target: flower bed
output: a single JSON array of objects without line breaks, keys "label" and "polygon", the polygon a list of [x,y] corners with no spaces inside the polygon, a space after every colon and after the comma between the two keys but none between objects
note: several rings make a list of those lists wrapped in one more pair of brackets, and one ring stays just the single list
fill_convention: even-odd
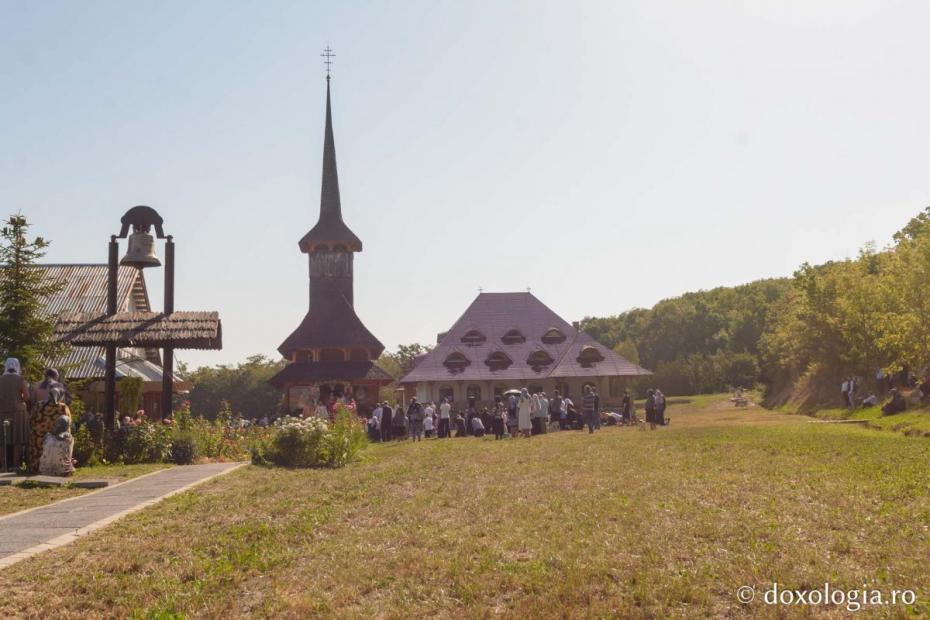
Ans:
[{"label": "flower bed", "polygon": [[256,438],[251,447],[253,464],[270,465],[299,468],[304,467],[340,467],[355,459],[362,448],[367,445],[367,438],[363,426],[354,414],[347,409],[340,408],[331,422],[318,417],[300,418],[284,417],[271,428],[271,434]]}]

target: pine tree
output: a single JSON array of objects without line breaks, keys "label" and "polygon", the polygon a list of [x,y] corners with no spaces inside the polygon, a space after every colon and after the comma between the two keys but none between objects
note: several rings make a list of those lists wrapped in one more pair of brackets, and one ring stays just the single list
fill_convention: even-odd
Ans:
[{"label": "pine tree", "polygon": [[41,237],[36,237],[30,241],[26,236],[30,224],[22,214],[11,215],[0,230],[0,352],[4,357],[17,357],[22,364],[27,377],[34,378],[41,374],[43,360],[61,353],[64,347],[52,339],[56,318],[47,314],[44,309],[46,299],[62,288],[63,283],[48,280],[43,269],[35,263],[44,256],[50,242]]}]

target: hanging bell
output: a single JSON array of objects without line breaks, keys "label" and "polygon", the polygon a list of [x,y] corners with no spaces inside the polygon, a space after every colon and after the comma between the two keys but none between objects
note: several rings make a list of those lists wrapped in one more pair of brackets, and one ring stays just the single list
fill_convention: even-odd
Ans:
[{"label": "hanging bell", "polygon": [[155,254],[155,241],[154,236],[146,232],[134,232],[129,235],[127,252],[120,262],[120,265],[133,266],[143,269],[149,267],[159,267],[161,263]]}]

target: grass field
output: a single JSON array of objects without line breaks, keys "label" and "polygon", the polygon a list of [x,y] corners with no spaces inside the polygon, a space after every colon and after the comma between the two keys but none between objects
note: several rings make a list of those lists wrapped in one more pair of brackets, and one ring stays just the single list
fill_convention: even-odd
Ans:
[{"label": "grass field", "polygon": [[[59,500],[79,496],[91,490],[69,487],[45,487],[23,488],[16,486],[5,486],[0,488],[0,516],[46,504]],[[72,477],[76,480],[85,479],[106,479],[116,482],[131,478],[161,469],[168,466],[161,464],[142,464],[138,465],[107,465],[79,468]]]},{"label": "grass field", "polygon": [[[758,600],[773,581],[785,588],[867,588],[915,590],[917,604],[864,608],[858,616],[907,617],[930,614],[930,441],[843,424],[815,424],[804,418],[707,400],[670,407],[672,426],[653,432],[608,427],[590,437],[586,432],[560,432],[528,440],[454,439],[371,446],[362,461],[340,470],[292,471],[249,467],[170,499],[52,553],[40,555],[0,572],[0,616],[30,616],[55,608],[57,617],[384,617],[656,618],[677,617],[849,617],[845,607],[767,607]],[[755,586],[761,596],[746,606],[734,594],[742,585]]]},{"label": "grass field", "polygon": [[817,411],[816,417],[829,420],[856,420],[873,429],[894,431],[914,436],[930,437],[930,412],[925,409],[910,409],[905,412],[888,416],[883,415],[880,406],[857,409],[837,408]]}]

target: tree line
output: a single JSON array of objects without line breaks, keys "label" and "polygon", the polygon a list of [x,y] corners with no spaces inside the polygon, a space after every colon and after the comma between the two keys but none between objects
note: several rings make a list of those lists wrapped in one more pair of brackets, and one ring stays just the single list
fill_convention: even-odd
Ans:
[{"label": "tree line", "polygon": [[930,210],[928,207],[894,235],[892,244],[878,251],[873,243],[865,246],[856,258],[819,265],[804,264],[789,278],[759,280],[745,285],[694,292],[661,301],[649,309],[638,308],[610,317],[586,317],[582,322],[582,329],[619,353],[656,373],[646,381],[671,394],[711,393],[738,386],[764,384],[771,399],[783,402],[803,391],[802,398],[814,405],[838,399],[841,378],[854,375],[869,384],[879,371],[892,374],[904,370],[920,371],[930,366]]}]

